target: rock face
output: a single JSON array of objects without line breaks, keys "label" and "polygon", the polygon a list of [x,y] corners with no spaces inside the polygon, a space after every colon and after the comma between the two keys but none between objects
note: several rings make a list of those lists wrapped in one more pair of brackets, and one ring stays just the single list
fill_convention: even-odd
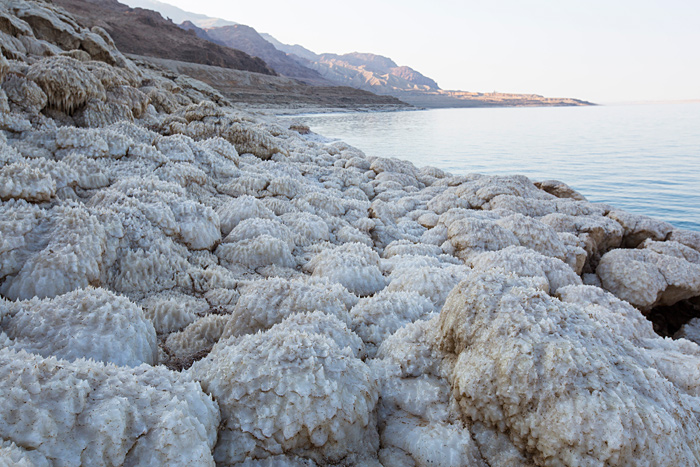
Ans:
[{"label": "rock face", "polygon": [[275,47],[258,34],[256,30],[248,26],[238,24],[207,29],[205,31],[210,40],[223,44],[229,47],[241,50],[252,56],[261,58],[279,74],[297,79],[310,85],[331,86],[337,83],[325,79],[316,71],[304,66]]},{"label": "rock face", "polygon": [[224,95],[201,81],[124,57],[104,30],[82,28],[69,14],[48,2],[16,0],[0,3],[0,403],[0,465],[218,465],[462,466],[699,465],[700,352],[697,319],[700,312],[700,234],[585,200],[561,182],[534,183],[524,176],[457,176],[395,159],[369,157],[341,142],[322,145],[314,135],[291,130],[282,121],[236,109]]},{"label": "rock face", "polygon": [[118,48],[123,52],[198,63],[273,75],[276,74],[263,60],[236,49],[215,44],[184,30],[154,11],[140,8],[131,8],[115,0],[55,0],[54,3],[73,13],[86,27],[101,27],[109,33]]}]

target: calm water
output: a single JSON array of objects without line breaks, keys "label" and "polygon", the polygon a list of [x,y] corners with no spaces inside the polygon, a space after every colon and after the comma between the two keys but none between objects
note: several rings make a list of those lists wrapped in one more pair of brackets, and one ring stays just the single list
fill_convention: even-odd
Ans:
[{"label": "calm water", "polygon": [[534,180],[557,179],[565,182],[594,202],[605,202],[624,209],[666,220],[679,227],[700,230],[700,103],[583,107],[531,108],[442,109],[406,112],[309,115],[294,118],[312,127],[313,131],[327,137],[341,139],[371,155],[408,159],[418,166],[432,165],[456,174],[476,173],[493,174],[525,174]]}]

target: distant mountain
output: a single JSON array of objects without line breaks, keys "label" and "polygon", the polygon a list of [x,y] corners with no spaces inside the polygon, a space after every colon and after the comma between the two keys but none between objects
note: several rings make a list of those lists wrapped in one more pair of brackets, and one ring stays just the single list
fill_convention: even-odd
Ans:
[{"label": "distant mountain", "polygon": [[436,81],[407,66],[399,66],[390,58],[369,53],[353,53],[341,55],[329,53],[318,54],[300,45],[290,45],[282,43],[269,34],[260,34],[252,28],[224,20],[188,12],[156,0],[123,0],[131,5],[143,5],[161,12],[179,22],[184,23],[182,27],[193,31],[201,38],[208,37],[213,42],[240,49],[264,60],[281,75],[298,79],[310,84],[347,86],[383,95],[393,96],[413,105],[427,107],[528,106],[591,105],[587,102],[569,98],[548,98],[532,94],[485,93],[441,90]]},{"label": "distant mountain", "polygon": [[272,44],[279,50],[296,57],[300,57],[304,59],[313,61],[317,60],[319,56],[315,53],[298,44],[292,45],[283,44],[271,35],[266,33],[259,33],[263,38]]},{"label": "distant mountain", "polygon": [[133,8],[139,7],[159,12],[166,18],[171,19],[174,23],[179,24],[189,21],[198,27],[203,28],[219,27],[238,24],[234,22],[219,18],[215,18],[200,14],[188,12],[172,5],[155,0],[124,0],[121,2]]},{"label": "distant mountain", "polygon": [[399,67],[394,61],[387,57],[368,53],[352,53],[343,55],[331,54],[321,54],[316,61],[312,61],[309,66],[317,71],[325,78],[337,83],[351,86],[384,94],[391,94],[404,91],[435,91],[440,89],[436,82],[413,69],[406,66]]},{"label": "distant mountain", "polygon": [[114,0],[53,0],[54,3],[72,13],[86,27],[100,26],[106,30],[114,40],[116,45],[122,52],[210,65],[271,75],[277,74],[261,58],[253,57],[242,51],[218,45],[196,36],[194,32],[188,32],[162,17],[158,12],[140,8],[131,8]]},{"label": "distant mountain", "polygon": [[214,39],[203,29],[199,27],[190,21],[188,20],[179,24],[179,27],[185,30],[194,32],[196,36],[211,42],[217,43],[217,44],[228,47],[227,45],[219,41]]},{"label": "distant mountain", "polygon": [[[239,24],[215,28],[211,28],[201,31],[214,41],[235,48],[262,59],[279,74],[299,80],[311,85],[324,86],[330,86],[336,84],[324,78],[316,71],[300,63],[278,49],[272,44],[264,39],[256,30],[248,26]],[[191,22],[186,26],[191,28]],[[185,23],[180,26],[185,28]]]}]

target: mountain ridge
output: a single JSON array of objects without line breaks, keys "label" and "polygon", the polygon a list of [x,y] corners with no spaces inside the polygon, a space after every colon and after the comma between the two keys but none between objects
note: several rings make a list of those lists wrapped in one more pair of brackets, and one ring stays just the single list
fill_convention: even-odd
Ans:
[{"label": "mountain ridge", "polygon": [[[348,86],[382,95],[392,96],[410,104],[422,107],[524,106],[549,106],[592,105],[580,99],[543,97],[537,94],[489,93],[441,89],[435,80],[408,66],[400,66],[389,57],[371,53],[354,52],[349,54],[317,53],[299,45],[287,45],[267,33],[259,33],[252,27],[238,24],[231,21],[188,12],[156,0],[125,0],[132,4],[152,5],[187,21],[206,32],[214,43],[224,43],[231,47],[238,48],[251,55],[261,58],[280,74],[300,80],[309,84],[325,86],[331,85]],[[285,56],[276,53],[261,40],[266,42]],[[190,24],[183,24],[186,29],[193,29]],[[225,34],[231,32],[238,29],[238,34]]]}]

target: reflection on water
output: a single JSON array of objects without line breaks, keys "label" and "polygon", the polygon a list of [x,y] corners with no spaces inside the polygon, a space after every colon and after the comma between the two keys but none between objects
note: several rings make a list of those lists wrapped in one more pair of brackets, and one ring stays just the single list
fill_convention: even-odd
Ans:
[{"label": "reflection on water", "polygon": [[456,174],[476,173],[495,174],[525,174],[534,180],[557,179],[565,182],[595,202],[605,202],[624,209],[666,220],[679,227],[700,230],[700,103],[678,104],[543,108],[440,109],[408,112],[335,114],[294,117],[326,137],[337,138],[361,149],[368,155],[404,158],[419,166],[432,165]]}]

